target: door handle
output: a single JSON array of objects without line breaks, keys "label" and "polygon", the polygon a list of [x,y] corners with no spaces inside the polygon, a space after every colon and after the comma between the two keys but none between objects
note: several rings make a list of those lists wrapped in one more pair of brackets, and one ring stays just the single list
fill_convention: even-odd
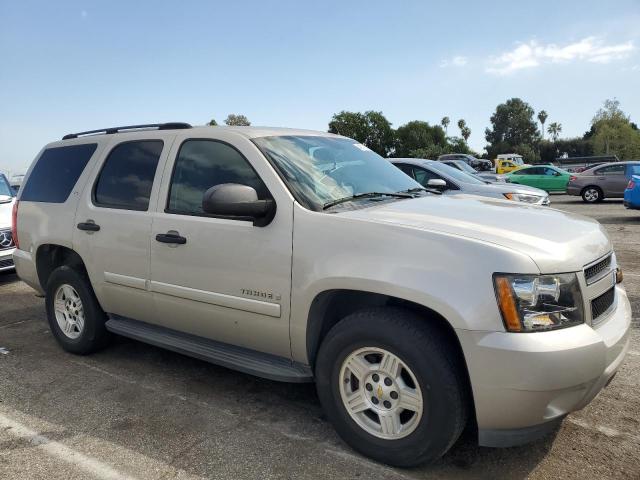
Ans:
[{"label": "door handle", "polygon": [[78,222],[77,227],[79,230],[86,231],[95,232],[100,230],[100,226],[96,224],[93,221],[89,220],[88,221],[79,223]]},{"label": "door handle", "polygon": [[177,231],[170,231],[164,234],[157,234],[155,238],[158,242],[162,243],[171,244],[177,244],[181,245],[187,243],[187,239],[179,234]]}]

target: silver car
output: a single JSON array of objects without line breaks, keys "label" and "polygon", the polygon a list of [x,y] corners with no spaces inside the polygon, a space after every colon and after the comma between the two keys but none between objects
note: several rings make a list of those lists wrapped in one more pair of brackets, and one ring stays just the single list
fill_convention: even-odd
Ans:
[{"label": "silver car", "polygon": [[478,177],[482,179],[493,183],[498,182],[506,182],[506,175],[502,174],[498,174],[494,172],[482,172],[478,171],[465,162],[460,160],[437,160],[440,162],[444,163],[444,164],[456,169]]},{"label": "silver car", "polygon": [[589,203],[596,203],[608,198],[623,198],[625,189],[633,175],[640,175],[640,161],[628,161],[602,164],[588,169],[581,173],[577,174],[571,176],[567,186],[567,195],[581,196],[584,202]]},{"label": "silver car", "polygon": [[464,193],[496,198],[507,199],[532,204],[545,206],[550,204],[549,195],[543,190],[532,187],[507,183],[492,183],[447,165],[442,162],[422,159],[404,158],[400,159],[389,159],[393,164],[427,188],[436,188],[441,190],[446,194],[455,194]]}]

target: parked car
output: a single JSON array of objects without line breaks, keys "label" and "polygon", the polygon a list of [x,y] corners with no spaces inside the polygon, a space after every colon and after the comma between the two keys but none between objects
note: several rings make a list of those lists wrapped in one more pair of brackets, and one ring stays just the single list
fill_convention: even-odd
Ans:
[{"label": "parked car", "polygon": [[495,165],[495,172],[498,174],[506,174],[521,167],[526,165],[523,160],[523,158],[521,155],[512,153],[513,154],[502,154],[498,155],[494,161]]},{"label": "parked car", "polygon": [[459,194],[471,194],[502,199],[512,200],[537,205],[549,205],[549,195],[545,191],[535,188],[505,183],[497,184],[484,181],[476,176],[459,170],[448,165],[444,162],[409,158],[403,159],[390,159],[393,164],[425,187],[440,189],[446,194],[452,195]]},{"label": "parked car", "polygon": [[15,248],[12,235],[12,210],[15,199],[11,188],[8,181],[4,175],[0,173],[0,272],[10,270],[14,268],[14,263],[12,257],[13,252]]},{"label": "parked car", "polygon": [[486,159],[479,159],[469,154],[445,154],[438,157],[438,161],[451,160],[458,160],[464,162],[477,171],[489,171],[493,169],[493,165],[491,161]]},{"label": "parked car", "polygon": [[591,203],[599,202],[606,198],[623,198],[626,187],[633,175],[640,175],[640,161],[621,162],[609,163],[588,169],[580,174],[571,176],[567,188],[567,194],[577,196],[581,196],[584,202]]},{"label": "parked car", "polygon": [[585,166],[581,166],[570,168],[566,168],[565,170],[570,172],[571,173],[581,173],[592,168],[594,168],[598,166],[605,164],[603,163],[596,163],[594,164]]},{"label": "parked car", "polygon": [[640,209],[640,175],[633,175],[629,182],[627,187],[624,193],[624,207],[631,209]]},{"label": "parked car", "polygon": [[471,421],[482,446],[506,446],[530,441],[552,431],[567,414],[588,404],[613,378],[629,347],[631,312],[610,239],[597,221],[551,209],[471,195],[444,195],[430,192],[367,147],[342,136],[303,130],[248,127],[196,127],[176,123],[115,128],[70,134],[44,147],[29,169],[14,206],[15,260],[19,277],[45,297],[45,309],[52,336],[66,351],[84,355],[106,346],[112,334],[123,335],[228,367],[274,380],[316,383],[320,403],[341,437],[356,450],[387,464],[409,466],[441,457]]},{"label": "parked car", "polygon": [[24,178],[24,175],[14,175],[10,178],[9,182],[13,192],[16,196],[22,183]]},{"label": "parked car", "polygon": [[571,174],[557,167],[547,166],[525,166],[513,171],[507,175],[507,182],[532,186],[550,192],[565,192],[570,178]]},{"label": "parked car", "polygon": [[470,166],[465,162],[458,160],[439,160],[439,162],[464,172],[475,176],[483,180],[496,183],[506,181],[506,176],[488,172],[480,172],[476,170]]}]

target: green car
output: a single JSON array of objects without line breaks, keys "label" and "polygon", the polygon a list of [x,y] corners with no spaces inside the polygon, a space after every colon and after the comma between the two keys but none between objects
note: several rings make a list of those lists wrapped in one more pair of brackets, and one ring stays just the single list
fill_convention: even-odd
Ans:
[{"label": "green car", "polygon": [[542,189],[548,192],[565,192],[571,175],[569,172],[553,166],[526,166],[513,171],[506,175],[507,182],[518,184],[526,185]]}]

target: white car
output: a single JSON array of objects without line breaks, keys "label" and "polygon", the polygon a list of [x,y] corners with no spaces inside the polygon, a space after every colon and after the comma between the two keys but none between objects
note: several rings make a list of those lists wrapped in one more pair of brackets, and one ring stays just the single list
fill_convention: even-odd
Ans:
[{"label": "white car", "polygon": [[55,340],[68,351],[84,355],[105,346],[114,333],[274,380],[315,383],[322,406],[341,437],[356,450],[391,465],[408,466],[440,458],[455,442],[468,423],[476,425],[481,446],[507,446],[534,440],[555,428],[566,415],[587,405],[614,376],[628,350],[631,311],[609,237],[597,221],[524,203],[469,195],[444,195],[428,191],[380,156],[350,138],[313,131],[249,127],[191,127],[186,124],[160,124],[81,132],[45,146],[31,166],[18,196],[15,259],[19,277],[45,296],[47,318]]},{"label": "white car", "polygon": [[0,173],[0,272],[13,269],[14,265],[12,255],[15,248],[12,235],[12,210],[15,201],[12,190],[5,176]]}]

